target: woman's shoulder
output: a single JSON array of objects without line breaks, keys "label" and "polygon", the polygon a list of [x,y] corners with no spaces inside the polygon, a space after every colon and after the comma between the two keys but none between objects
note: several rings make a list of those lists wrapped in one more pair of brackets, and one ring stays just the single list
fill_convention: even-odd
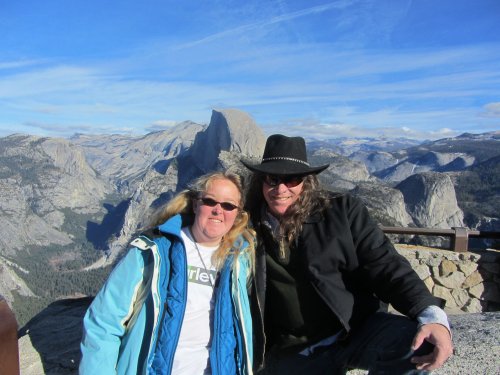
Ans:
[{"label": "woman's shoulder", "polygon": [[173,240],[179,240],[181,236],[181,231],[186,220],[181,214],[176,214],[161,224],[155,227],[147,228],[133,237],[130,245],[141,250],[149,250],[158,243],[157,239],[166,238]]}]

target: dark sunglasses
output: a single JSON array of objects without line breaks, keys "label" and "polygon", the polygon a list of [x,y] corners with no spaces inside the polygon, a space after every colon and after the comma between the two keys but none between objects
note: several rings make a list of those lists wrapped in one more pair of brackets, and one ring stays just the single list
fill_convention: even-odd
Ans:
[{"label": "dark sunglasses", "polygon": [[205,197],[201,197],[203,198],[198,198],[202,203],[204,205],[210,207],[215,207],[218,203],[224,211],[232,211],[238,208],[238,206],[233,204],[229,202],[219,202],[211,198]]},{"label": "dark sunglasses", "polygon": [[264,175],[264,181],[267,185],[271,187],[275,187],[279,185],[280,184],[284,184],[287,188],[292,188],[297,186],[304,181],[304,176],[291,175],[291,176]]}]

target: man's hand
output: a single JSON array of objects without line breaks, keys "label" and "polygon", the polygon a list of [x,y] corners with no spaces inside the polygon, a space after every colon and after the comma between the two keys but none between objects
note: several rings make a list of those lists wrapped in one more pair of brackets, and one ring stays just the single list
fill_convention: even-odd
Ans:
[{"label": "man's hand", "polygon": [[423,344],[424,340],[434,345],[435,346],[433,352],[427,355],[414,357],[410,360],[415,364],[417,369],[431,371],[441,367],[444,363],[453,353],[453,347],[450,333],[446,327],[440,324],[431,323],[422,325],[417,332],[412,344],[412,349],[416,350]]}]

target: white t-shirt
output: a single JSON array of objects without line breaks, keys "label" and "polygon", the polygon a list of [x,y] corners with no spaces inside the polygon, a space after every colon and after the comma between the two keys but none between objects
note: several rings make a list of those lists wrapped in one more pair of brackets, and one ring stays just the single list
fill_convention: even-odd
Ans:
[{"label": "white t-shirt", "polygon": [[[211,257],[217,247],[208,247],[197,245],[203,261],[201,260],[188,228],[182,228],[181,236],[186,248],[188,271],[187,303],[177,348],[175,353],[172,371],[173,374],[190,375],[210,374],[209,352],[211,343],[212,321],[215,294],[212,284],[215,288],[217,273],[211,262]],[[209,269],[205,270],[204,264]]]}]

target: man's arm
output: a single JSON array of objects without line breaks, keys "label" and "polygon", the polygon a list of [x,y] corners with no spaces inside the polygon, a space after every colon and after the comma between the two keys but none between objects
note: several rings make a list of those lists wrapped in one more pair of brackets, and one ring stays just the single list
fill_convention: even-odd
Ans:
[{"label": "man's arm", "polygon": [[412,363],[416,364],[417,369],[430,371],[441,367],[445,362],[453,353],[453,349],[450,326],[445,312],[440,308],[436,306],[430,306],[421,312],[417,318],[420,325],[416,335],[412,344],[412,349],[416,350],[426,341],[434,345],[434,349],[432,353],[424,356],[416,356],[411,359]]},{"label": "man's arm", "polygon": [[351,221],[351,230],[357,249],[358,260],[376,294],[382,301],[390,303],[395,309],[411,318],[419,320],[420,325],[411,348],[419,348],[425,340],[435,346],[433,353],[427,356],[413,357],[412,361],[420,368],[427,370],[435,369],[442,365],[452,353],[453,349],[448,321],[445,313],[438,307],[443,301],[439,298],[433,296],[406,259],[398,253],[390,241],[370,216],[366,207],[358,200],[352,199],[350,205],[349,217]]},{"label": "man's arm", "polygon": [[14,314],[4,299],[0,299],[0,374],[11,375],[19,375],[18,334],[17,336],[18,325]]}]

